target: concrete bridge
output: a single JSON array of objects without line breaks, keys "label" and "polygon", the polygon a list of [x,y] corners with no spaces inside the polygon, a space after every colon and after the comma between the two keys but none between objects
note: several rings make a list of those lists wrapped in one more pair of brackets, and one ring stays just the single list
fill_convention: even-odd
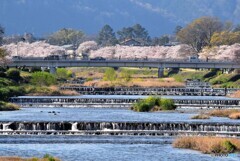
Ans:
[{"label": "concrete bridge", "polygon": [[200,62],[178,61],[174,61],[152,60],[46,60],[40,59],[42,60],[30,59],[22,59],[18,60],[12,60],[12,62],[7,66],[12,67],[20,66],[31,67],[45,67],[50,68],[50,72],[53,73],[55,72],[56,68],[61,67],[137,67],[141,67],[158,68],[158,75],[159,77],[163,77],[164,68],[183,68],[204,69],[240,69],[240,63],[234,62],[204,62],[200,61]]}]

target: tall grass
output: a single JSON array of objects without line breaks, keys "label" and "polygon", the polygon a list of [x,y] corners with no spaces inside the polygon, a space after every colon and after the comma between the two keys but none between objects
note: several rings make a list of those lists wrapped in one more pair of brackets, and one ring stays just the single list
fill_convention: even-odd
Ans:
[{"label": "tall grass", "polygon": [[235,138],[230,138],[212,137],[179,137],[181,138],[177,138],[173,143],[173,146],[176,148],[180,148],[196,150],[203,152],[201,153],[212,154],[226,154],[235,152],[240,150],[240,140]]}]

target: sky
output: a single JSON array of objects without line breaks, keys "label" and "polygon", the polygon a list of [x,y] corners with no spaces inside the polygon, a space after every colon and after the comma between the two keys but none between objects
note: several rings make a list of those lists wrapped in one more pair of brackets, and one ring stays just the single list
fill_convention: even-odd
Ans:
[{"label": "sky", "polygon": [[0,25],[4,27],[7,35],[13,35],[27,33],[33,33],[34,35],[39,37],[46,36],[62,28],[71,28],[84,31],[87,34],[96,35],[105,24],[109,24],[115,31],[117,31],[124,27],[128,27],[138,23],[147,29],[151,37],[152,36],[160,36],[164,34],[172,34],[177,25],[185,26],[193,20],[202,16],[212,16],[217,17],[223,21],[231,21],[235,24],[240,23],[240,0],[0,0]]}]

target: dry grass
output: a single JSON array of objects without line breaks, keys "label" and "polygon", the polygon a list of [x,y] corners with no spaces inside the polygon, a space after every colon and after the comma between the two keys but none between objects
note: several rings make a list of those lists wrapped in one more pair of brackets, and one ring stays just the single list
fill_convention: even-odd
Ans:
[{"label": "dry grass", "polygon": [[231,95],[229,96],[235,98],[240,98],[240,90],[238,91],[237,91]]},{"label": "dry grass", "polygon": [[231,119],[240,119],[240,112],[236,113],[234,113],[229,115],[228,117]]},{"label": "dry grass", "polygon": [[40,87],[29,86],[27,87],[26,88],[28,92],[27,92],[28,94],[26,95],[37,96],[59,96],[64,95],[62,96],[70,95],[70,96],[74,95],[78,95],[80,94],[75,91],[67,90],[60,90],[59,87],[55,86],[46,87],[48,86],[46,86]]},{"label": "dry grass", "polygon": [[211,154],[216,153],[228,153],[235,152],[240,150],[240,140],[235,138],[230,138],[212,137],[179,137],[181,138],[177,138],[173,143],[173,146],[177,148],[182,148],[196,150],[200,151],[203,153]]},{"label": "dry grass", "polygon": [[[49,159],[47,158],[23,158],[17,157],[13,156],[15,157],[0,157],[0,161],[49,161]],[[57,158],[54,158],[54,161],[61,161]]]},{"label": "dry grass", "polygon": [[60,90],[60,95],[67,96],[76,96],[80,94],[76,91],[68,90]]},{"label": "dry grass", "polygon": [[201,115],[197,115],[190,118],[192,119],[210,119],[210,116],[203,114],[199,114]]},{"label": "dry grass", "polygon": [[147,78],[149,79],[141,78],[135,78],[128,82],[125,82],[121,80],[114,81],[114,82],[99,80],[89,81],[84,83],[84,86],[88,86],[103,87],[119,86],[128,87],[138,86],[139,87],[183,87],[184,85],[183,83],[177,82],[172,78],[165,78],[161,79],[157,78]]},{"label": "dry grass", "polygon": [[229,117],[231,115],[238,113],[239,115],[240,111],[240,110],[236,109],[226,109],[222,110],[212,110],[207,113],[208,115],[218,117]]}]

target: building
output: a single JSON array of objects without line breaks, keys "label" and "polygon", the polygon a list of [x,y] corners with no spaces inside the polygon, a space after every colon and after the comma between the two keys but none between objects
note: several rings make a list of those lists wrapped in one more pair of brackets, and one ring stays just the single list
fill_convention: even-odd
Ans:
[{"label": "building", "polygon": [[120,43],[120,45],[129,46],[142,46],[142,43],[133,39],[128,39],[124,40],[124,41]]}]

